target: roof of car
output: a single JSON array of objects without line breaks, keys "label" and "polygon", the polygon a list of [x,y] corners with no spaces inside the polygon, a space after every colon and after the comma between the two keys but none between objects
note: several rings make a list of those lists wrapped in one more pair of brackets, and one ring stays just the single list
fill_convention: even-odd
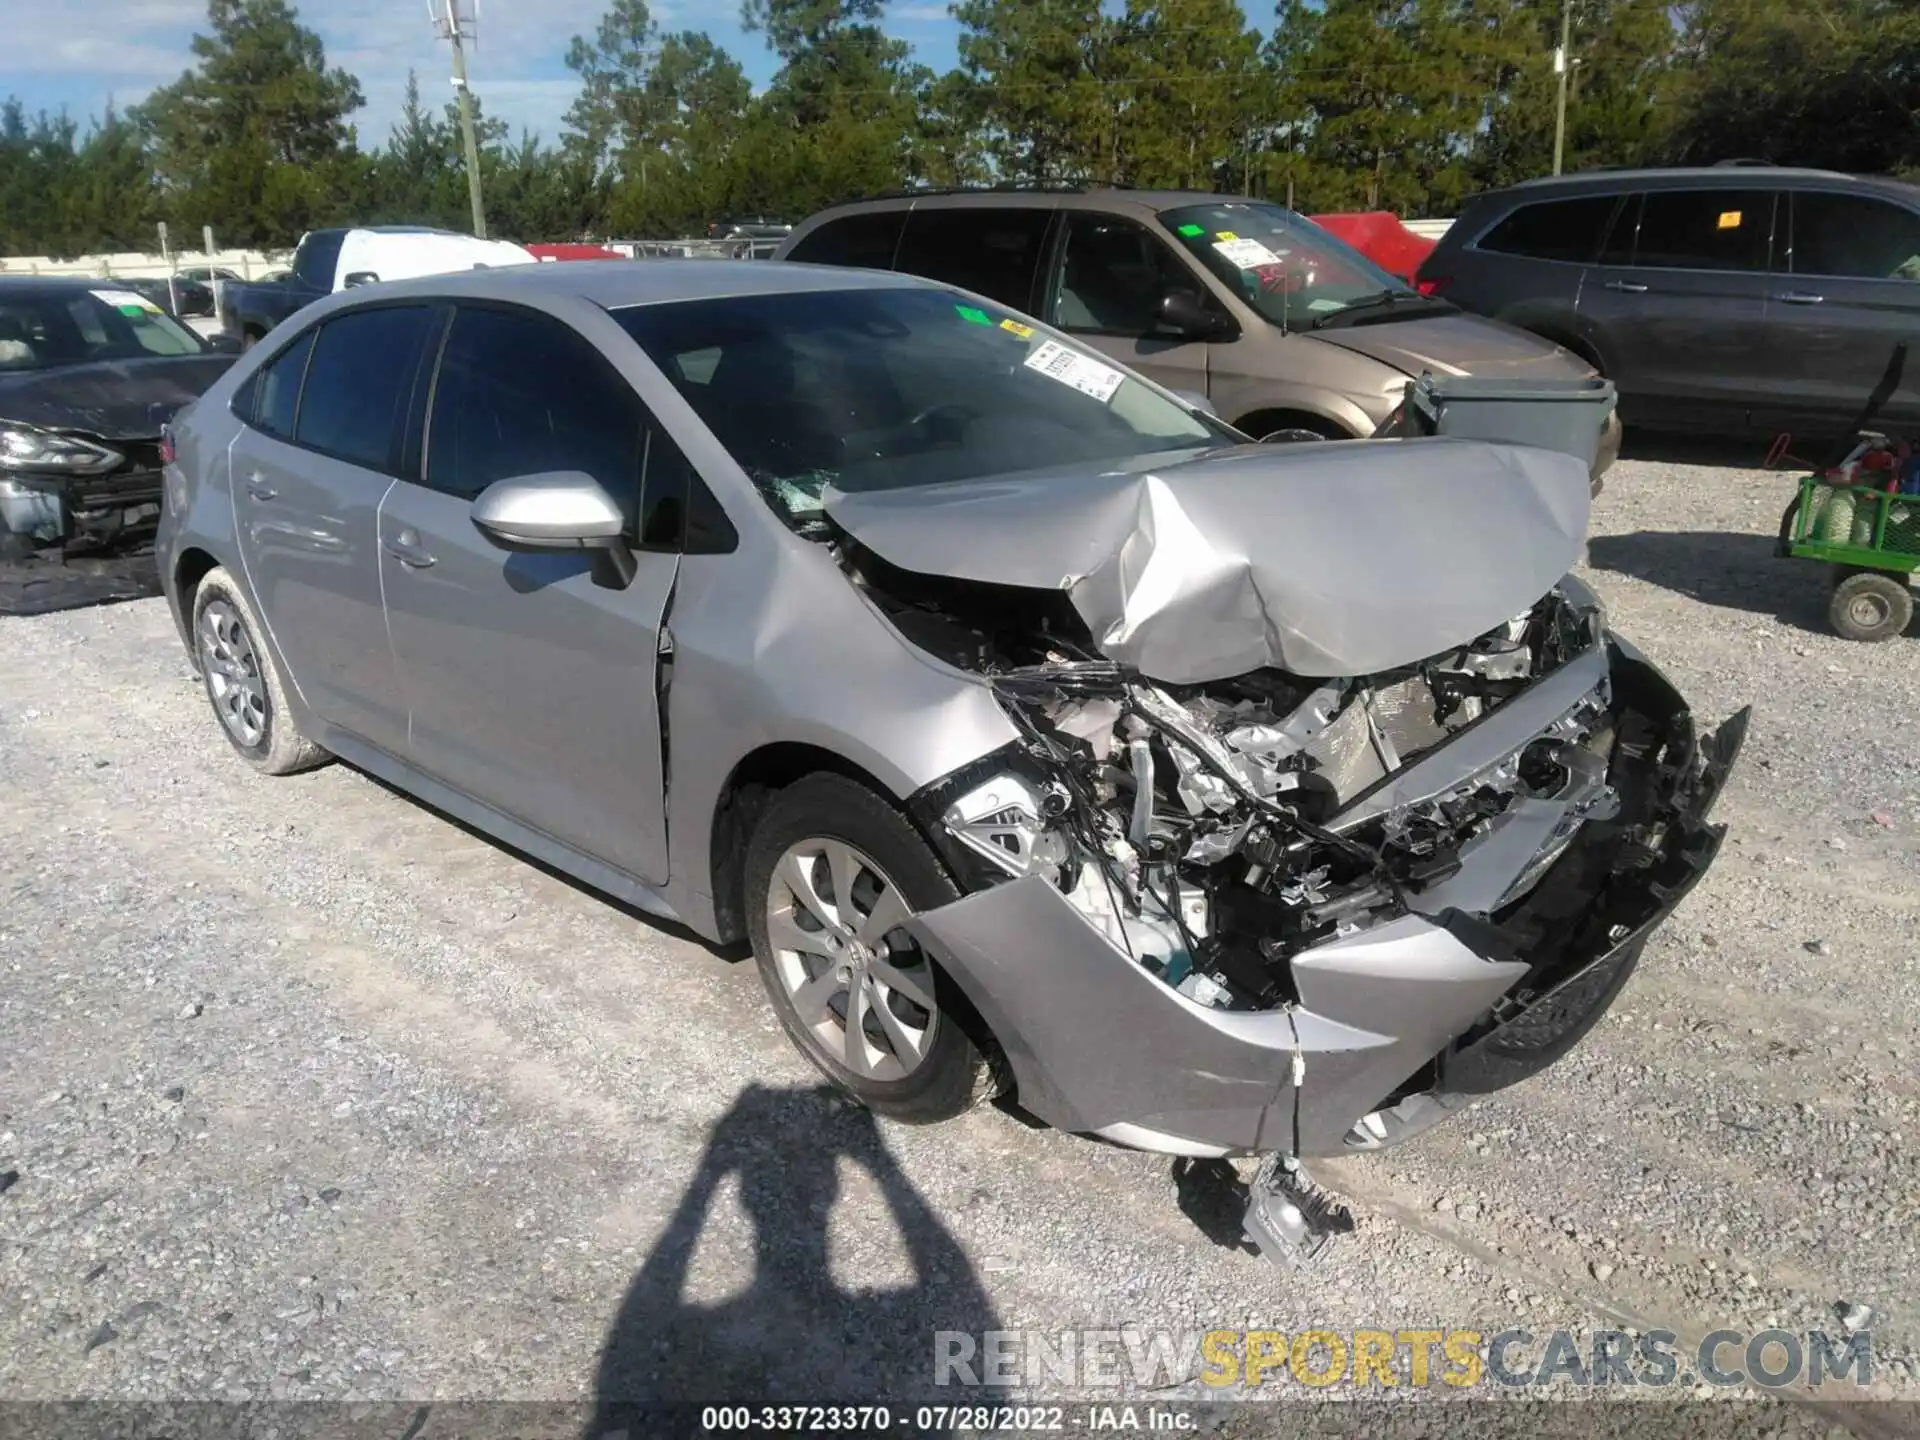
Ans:
[{"label": "roof of car", "polygon": [[836,267],[753,260],[656,259],[569,264],[528,264],[466,270],[399,281],[342,293],[381,297],[406,295],[495,297],[572,295],[610,309],[636,305],[751,295],[865,288],[929,288],[935,283],[910,275]]},{"label": "roof of car", "polygon": [[860,198],[828,208],[832,211],[868,206],[883,208],[912,204],[971,206],[983,204],[1020,205],[1065,205],[1079,209],[1117,204],[1156,211],[1202,204],[1276,203],[1249,196],[1185,190],[1150,190],[1111,185],[1006,185],[906,190]]},{"label": "roof of car", "polygon": [[1865,176],[1824,169],[1737,163],[1710,166],[1597,169],[1556,176],[1538,177],[1520,182],[1497,194],[1532,194],[1555,191],[1605,191],[1627,186],[1651,188],[1747,188],[1757,185],[1801,182],[1819,185],[1840,182],[1849,187],[1900,195],[1909,200],[1920,194],[1920,186],[1886,177]]},{"label": "roof of car", "polygon": [[0,293],[67,293],[105,288],[124,287],[129,283],[129,278],[67,275],[53,276],[16,275],[0,274]]}]

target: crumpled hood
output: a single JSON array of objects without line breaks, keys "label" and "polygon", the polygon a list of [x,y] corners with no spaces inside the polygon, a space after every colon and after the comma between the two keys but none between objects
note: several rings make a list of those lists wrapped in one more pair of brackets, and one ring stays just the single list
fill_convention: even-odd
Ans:
[{"label": "crumpled hood", "polygon": [[107,440],[155,439],[177,411],[200,396],[236,359],[220,353],[93,363],[0,375],[0,421],[11,420],[46,429],[82,432]]},{"label": "crumpled hood", "polygon": [[1250,447],[1145,459],[1106,471],[1063,470],[855,494],[829,488],[822,499],[827,516],[858,543],[901,570],[962,580],[1065,592],[1104,655],[1165,683],[1200,683],[1271,666],[1309,677],[1365,675],[1417,661],[1476,638],[1529,607],[1574,565],[1585,534],[1590,496],[1586,466],[1559,452],[1453,439]]},{"label": "crumpled hood", "polygon": [[1464,374],[1487,377],[1522,378],[1578,378],[1593,374],[1592,367],[1578,357],[1531,333],[1477,316],[1462,314],[1389,322],[1335,326],[1311,333],[1313,338],[1370,357],[1416,378],[1425,370],[1439,376]]}]

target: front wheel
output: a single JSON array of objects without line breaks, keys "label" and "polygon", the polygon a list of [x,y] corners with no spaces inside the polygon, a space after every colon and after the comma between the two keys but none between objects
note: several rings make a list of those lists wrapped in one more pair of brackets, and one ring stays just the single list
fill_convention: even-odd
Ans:
[{"label": "front wheel", "polygon": [[1905,578],[1874,571],[1861,571],[1848,576],[1835,588],[1829,607],[1829,620],[1834,630],[1844,638],[1865,642],[1880,642],[1902,634],[1911,620],[1913,612],[1912,593]]},{"label": "front wheel", "polygon": [[797,781],[774,798],[754,831],[746,866],[749,928],[759,970],[777,1016],[796,1046],[828,1078],[878,1113],[912,1123],[941,1122],[967,1110],[990,1091],[987,1062],[960,1021],[965,1001],[905,927],[915,913],[948,903],[961,895],[923,838],[897,810],[870,790],[839,775],[819,774]]}]

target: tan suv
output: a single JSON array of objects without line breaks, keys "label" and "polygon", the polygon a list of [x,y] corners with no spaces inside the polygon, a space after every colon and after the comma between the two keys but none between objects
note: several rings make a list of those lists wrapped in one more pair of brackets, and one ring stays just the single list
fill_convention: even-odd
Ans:
[{"label": "tan suv", "polygon": [[[1449,302],[1419,294],[1304,217],[1265,201],[1207,194],[1100,189],[1048,191],[1010,189],[912,193],[835,206],[804,221],[778,250],[776,259],[909,272],[959,286],[1044,319],[1173,389],[1206,397],[1218,415],[1258,439],[1289,430],[1347,439],[1373,434],[1403,399],[1409,377],[1469,375],[1520,380],[1592,376],[1593,368],[1567,350],[1519,329],[1462,312]],[[1596,481],[1619,454],[1619,422],[1609,416],[1592,470]]]}]

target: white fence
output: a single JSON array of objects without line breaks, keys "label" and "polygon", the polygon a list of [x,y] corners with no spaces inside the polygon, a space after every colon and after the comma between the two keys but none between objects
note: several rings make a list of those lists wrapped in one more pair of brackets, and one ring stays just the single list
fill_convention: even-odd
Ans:
[{"label": "white fence", "polygon": [[[80,256],[65,261],[42,255],[0,257],[0,275],[39,275],[102,278],[119,277],[165,279],[169,273],[168,263],[161,255],[132,252]],[[222,250],[209,255],[191,251],[174,252],[173,271],[211,267],[228,269],[246,279],[255,279],[288,265],[292,251]]]}]

